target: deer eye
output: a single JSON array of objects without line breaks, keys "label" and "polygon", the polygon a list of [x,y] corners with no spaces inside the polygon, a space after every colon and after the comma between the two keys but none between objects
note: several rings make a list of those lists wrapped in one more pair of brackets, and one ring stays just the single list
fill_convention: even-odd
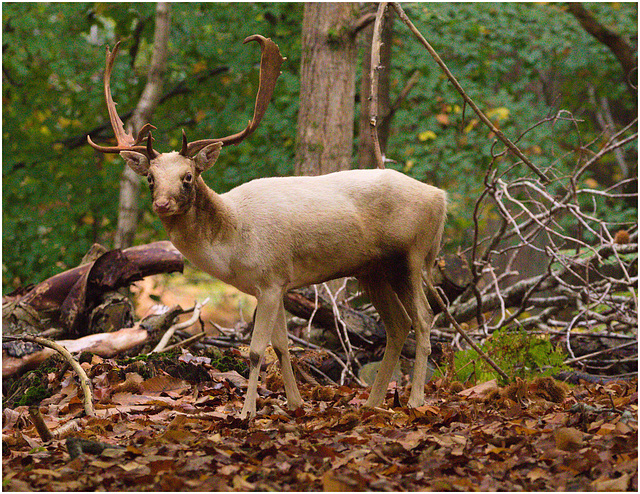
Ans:
[{"label": "deer eye", "polygon": [[150,174],[148,174],[147,177],[148,184],[150,189],[153,190],[154,184],[154,179],[152,175]]},{"label": "deer eye", "polygon": [[183,184],[185,187],[189,187],[191,184],[193,180],[193,176],[191,172],[187,172],[183,179]]}]

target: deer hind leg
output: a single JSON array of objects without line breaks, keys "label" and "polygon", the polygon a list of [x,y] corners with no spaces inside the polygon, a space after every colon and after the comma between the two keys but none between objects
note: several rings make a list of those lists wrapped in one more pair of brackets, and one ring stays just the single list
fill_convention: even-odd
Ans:
[{"label": "deer hind leg", "polygon": [[410,318],[416,335],[416,354],[413,375],[412,387],[408,403],[409,407],[415,408],[424,405],[424,386],[428,369],[427,361],[431,352],[430,339],[430,332],[433,321],[434,315],[425,295],[422,284],[422,270],[424,262],[421,256],[414,256],[408,263],[408,276],[404,279],[394,279],[393,287]]},{"label": "deer hind leg", "polygon": [[266,348],[271,338],[274,326],[278,318],[279,306],[282,302],[282,290],[272,290],[264,292],[259,298],[256,311],[255,322],[249,350],[249,360],[250,368],[247,392],[242,410],[240,416],[242,418],[252,417],[256,415],[257,388],[261,362]]},{"label": "deer hind leg", "polygon": [[411,321],[406,311],[385,276],[370,276],[366,278],[361,278],[360,282],[383,321],[387,337],[384,355],[369,396],[365,405],[369,407],[376,407],[382,404],[393,372],[398,361],[402,348],[411,326]]},{"label": "deer hind leg", "polygon": [[279,302],[278,311],[273,333],[271,339],[274,350],[279,360],[282,372],[283,380],[289,409],[294,410],[300,407],[303,403],[303,401],[296,383],[295,376],[292,368],[290,356],[288,348],[288,341],[284,308],[282,300]]}]

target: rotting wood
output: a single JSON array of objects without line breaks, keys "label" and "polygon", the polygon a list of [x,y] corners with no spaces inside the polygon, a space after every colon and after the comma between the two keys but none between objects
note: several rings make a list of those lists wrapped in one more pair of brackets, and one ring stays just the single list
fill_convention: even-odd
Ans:
[{"label": "rotting wood", "polygon": [[3,334],[18,334],[31,327],[37,331],[51,327],[61,326],[67,335],[82,335],[93,309],[102,302],[102,294],[124,287],[147,276],[178,271],[182,272],[184,265],[183,257],[169,241],[161,241],[121,250],[117,249],[103,253],[94,261],[60,273],[38,284],[25,293],[11,296],[3,297]]}]

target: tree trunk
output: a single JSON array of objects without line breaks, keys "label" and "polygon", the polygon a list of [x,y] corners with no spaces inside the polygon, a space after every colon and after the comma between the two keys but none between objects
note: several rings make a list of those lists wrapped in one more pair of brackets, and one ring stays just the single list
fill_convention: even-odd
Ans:
[{"label": "tree trunk", "polygon": [[[364,53],[362,63],[360,110],[358,148],[358,167],[362,169],[377,167],[370,129],[370,106],[371,96],[370,92],[371,78],[371,54],[373,30],[373,23],[363,30]],[[380,63],[382,67],[379,72],[378,111],[380,122],[377,128],[381,151],[384,156],[389,133],[391,109],[390,104],[389,86],[391,63],[391,44],[393,33],[393,12],[388,9],[382,31],[382,46],[380,52]]]},{"label": "tree trunk", "polygon": [[351,168],[354,126],[355,82],[357,50],[353,27],[359,10],[356,3],[306,3],[303,16],[301,73],[300,78],[300,108],[298,117],[295,171],[297,175],[318,175]]},{"label": "tree trunk", "polygon": [[[127,130],[132,132],[135,137],[144,124],[150,122],[153,113],[162,95],[162,86],[167,63],[168,41],[170,25],[170,7],[168,3],[158,2],[156,10],[156,19],[152,60],[150,64],[147,79],[147,83],[136,108],[127,124]],[[114,241],[114,248],[125,248],[132,245],[139,218],[139,206],[138,201],[140,185],[140,179],[126,164],[120,183],[120,191],[118,221]]]}]

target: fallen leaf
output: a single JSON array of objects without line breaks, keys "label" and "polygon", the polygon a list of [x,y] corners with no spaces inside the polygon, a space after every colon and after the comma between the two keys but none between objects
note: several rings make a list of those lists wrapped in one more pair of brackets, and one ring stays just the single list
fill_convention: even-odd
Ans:
[{"label": "fallen leaf", "polygon": [[497,381],[495,379],[488,381],[466,389],[456,393],[460,396],[469,397],[481,397],[485,395],[495,389],[498,389]]},{"label": "fallen leaf", "polygon": [[554,433],[555,443],[557,448],[563,451],[575,451],[579,449],[583,446],[583,433],[575,428],[567,428],[565,427],[557,429]]},{"label": "fallen leaf", "polygon": [[624,491],[628,490],[631,475],[627,473],[619,477],[614,479],[604,478],[600,478],[595,480],[590,484],[593,489],[594,490],[602,492],[619,491]]}]

